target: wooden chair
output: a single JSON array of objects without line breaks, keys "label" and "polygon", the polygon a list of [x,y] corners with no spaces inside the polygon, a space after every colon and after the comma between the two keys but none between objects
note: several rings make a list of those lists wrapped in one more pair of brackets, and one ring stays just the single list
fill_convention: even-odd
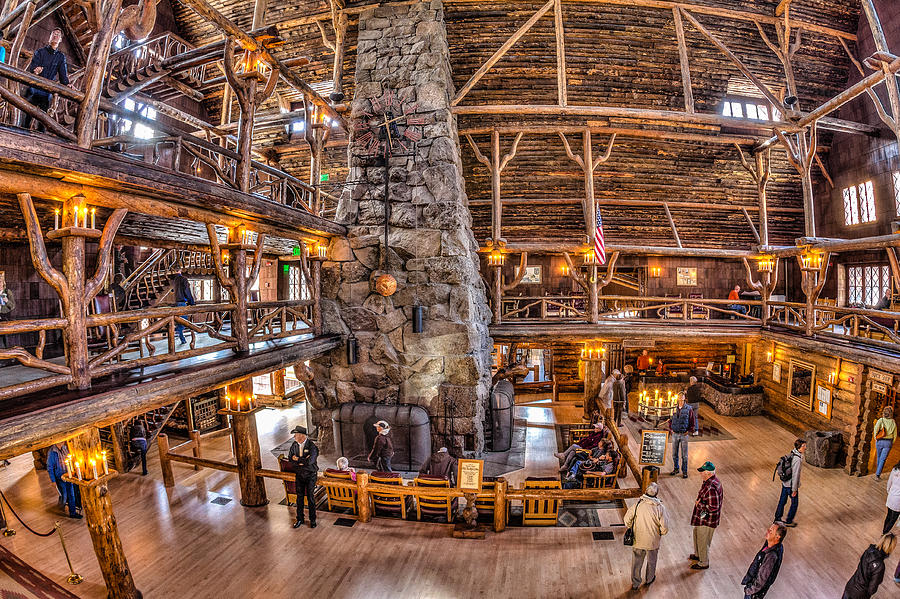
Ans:
[{"label": "wooden chair", "polygon": [[570,428],[569,431],[570,440],[570,444],[576,444],[580,442],[580,441],[594,432],[594,428]]},{"label": "wooden chair", "polygon": [[[705,307],[696,305],[691,305],[690,310],[690,319],[709,319],[709,309]],[[703,293],[690,293],[688,297],[694,300],[703,300]]]},{"label": "wooden chair", "polygon": [[352,482],[351,472],[343,471],[329,468],[324,471],[324,475],[319,482],[325,488],[326,492],[328,510],[332,512],[334,507],[349,508],[355,516],[358,514],[357,500],[356,493],[353,489],[333,485],[329,482],[336,480]]},{"label": "wooden chair", "polygon": [[[454,497],[431,496],[419,495],[416,502],[417,519],[421,521],[423,512],[427,516],[432,516],[436,518],[442,517],[446,517],[448,523],[452,523],[458,506],[458,498]],[[413,480],[413,485],[419,487],[450,488],[449,480],[445,477],[429,476],[422,475]]]},{"label": "wooden chair", "polygon": [[[682,318],[684,314],[682,305],[680,304],[673,305],[667,306],[663,308],[663,314],[664,318]],[[672,299],[681,299],[681,294],[676,295],[666,294],[665,297],[667,300]]]},{"label": "wooden chair", "polygon": [[[294,480],[283,480],[286,496],[285,498],[288,506],[295,505],[297,500],[296,491],[296,484]],[[278,458],[279,466],[281,472],[295,473],[295,471],[293,466],[284,454],[280,454]]]},{"label": "wooden chair", "polygon": [[482,481],[482,491],[476,495],[475,502],[475,506],[478,511],[479,517],[490,515],[492,519],[494,512],[494,494],[496,487],[496,478],[492,477],[485,477]]},{"label": "wooden chair", "polygon": [[[524,499],[523,520],[523,526],[555,526],[558,520],[559,500],[554,499],[550,500],[532,500]],[[524,483],[524,489],[561,489],[561,484],[558,478],[549,478],[527,477]]]},{"label": "wooden chair", "polygon": [[[385,512],[389,515],[395,515],[399,514],[404,521],[407,516],[407,512],[412,506],[412,497],[403,495],[399,493],[377,493],[373,492],[371,495],[373,504],[373,515],[378,515],[379,510]],[[370,474],[370,483],[397,486],[403,486],[403,481],[399,473],[375,471]]]}]

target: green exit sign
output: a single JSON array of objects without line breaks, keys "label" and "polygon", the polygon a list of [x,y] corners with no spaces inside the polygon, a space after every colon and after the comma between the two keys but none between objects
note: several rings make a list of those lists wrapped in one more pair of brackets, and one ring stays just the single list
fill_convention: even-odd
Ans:
[{"label": "green exit sign", "polygon": [[328,182],[330,177],[331,176],[327,173],[323,173],[321,174],[320,175],[320,182]]},{"label": "green exit sign", "polygon": [[290,267],[290,265],[288,264],[284,264],[283,266],[283,270],[285,273],[289,273]]}]

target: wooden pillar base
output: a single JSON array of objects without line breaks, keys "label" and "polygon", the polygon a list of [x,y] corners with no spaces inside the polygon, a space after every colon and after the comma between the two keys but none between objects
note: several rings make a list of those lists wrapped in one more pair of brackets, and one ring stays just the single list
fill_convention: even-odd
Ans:
[{"label": "wooden pillar base", "polygon": [[[82,502],[85,519],[110,599],[142,599],[142,594],[135,586],[132,575],[127,562],[119,535],[107,483],[108,477],[103,477],[98,484],[88,484],[80,485]],[[80,457],[98,455],[100,451],[100,441],[98,428],[92,428],[71,440],[71,450],[76,459]]]},{"label": "wooden pillar base", "polygon": [[[257,473],[262,468],[255,413],[262,408],[258,407],[250,411],[237,413],[228,411],[231,416],[235,454],[238,471],[241,494],[241,505],[248,507],[257,507],[266,505],[268,501],[264,481]],[[228,387],[227,391],[230,397],[235,398],[251,397],[252,393],[252,379],[248,378]]]}]

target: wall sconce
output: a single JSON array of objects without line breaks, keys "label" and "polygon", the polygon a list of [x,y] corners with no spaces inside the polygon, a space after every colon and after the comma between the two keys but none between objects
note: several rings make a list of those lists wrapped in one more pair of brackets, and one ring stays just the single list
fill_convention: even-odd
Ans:
[{"label": "wall sconce", "polygon": [[498,267],[503,265],[505,261],[505,256],[501,252],[497,250],[493,250],[488,256],[488,266]]},{"label": "wall sconce", "polygon": [[229,253],[227,250],[223,250],[222,253],[222,263],[224,264],[228,264],[229,260]]},{"label": "wall sconce", "polygon": [[822,254],[809,251],[800,256],[802,270],[812,271],[817,270],[821,267],[822,259]]},{"label": "wall sconce", "polygon": [[358,364],[358,341],[351,331],[350,335],[347,339],[346,349],[347,355],[347,360],[348,364]]},{"label": "wall sconce", "polygon": [[771,257],[763,257],[758,260],[757,263],[758,272],[766,272],[770,273],[773,272],[775,260]]},{"label": "wall sconce", "polygon": [[772,351],[768,351],[766,354],[767,362],[769,363],[773,362],[774,355]]},{"label": "wall sconce", "polygon": [[599,264],[596,253],[594,248],[587,248],[583,253],[584,265],[594,265]]},{"label": "wall sconce", "polygon": [[832,371],[828,376],[828,383],[833,385],[837,382],[838,378],[838,374],[836,371]]},{"label": "wall sconce", "polygon": [[413,333],[422,333],[424,329],[424,306],[418,305],[413,305]]},{"label": "wall sconce", "polygon": [[321,244],[317,244],[317,248],[318,258],[323,259],[327,258],[327,246],[323,244],[319,243]]},{"label": "wall sconce", "polygon": [[662,273],[661,267],[655,266],[657,267],[650,267],[650,276],[655,277],[660,277]]},{"label": "wall sconce", "polygon": [[307,255],[309,259],[316,260],[325,260],[327,257],[327,245],[315,242],[307,244]]},{"label": "wall sconce", "polygon": [[606,347],[595,347],[590,345],[587,342],[581,351],[581,358],[590,360],[593,359],[600,359],[605,355],[606,351]]},{"label": "wall sconce", "polygon": [[570,270],[568,266],[568,265],[563,264],[561,268],[561,272],[562,276],[567,276],[570,274]]}]

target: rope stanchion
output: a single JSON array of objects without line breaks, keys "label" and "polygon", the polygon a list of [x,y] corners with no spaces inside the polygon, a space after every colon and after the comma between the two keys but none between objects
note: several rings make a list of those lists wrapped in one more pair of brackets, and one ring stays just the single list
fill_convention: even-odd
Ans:
[{"label": "rope stanchion", "polygon": [[[67,577],[67,583],[74,585],[80,584],[84,579],[79,574],[75,573],[66,547],[62,530],[59,521],[56,521],[53,529],[46,533],[41,533],[36,531],[26,524],[14,509],[2,491],[0,491],[0,510],[2,510],[2,504],[5,503],[9,510],[20,524],[27,530],[33,534],[40,537],[49,537],[55,533],[58,533],[62,548],[67,561],[70,573]],[[3,536],[11,536],[15,534],[14,530],[11,535],[7,535],[5,530]]]}]

